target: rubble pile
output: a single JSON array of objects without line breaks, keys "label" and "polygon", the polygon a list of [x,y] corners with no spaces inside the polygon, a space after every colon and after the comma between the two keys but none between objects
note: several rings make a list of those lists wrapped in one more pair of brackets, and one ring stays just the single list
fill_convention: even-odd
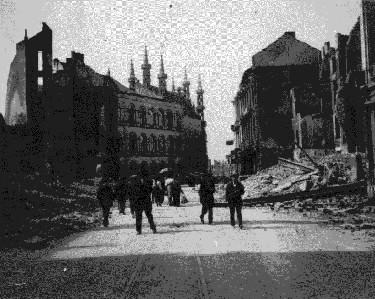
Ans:
[{"label": "rubble pile", "polygon": [[[344,154],[337,153],[328,155],[321,158],[317,163],[324,166],[329,172],[328,185],[341,184],[349,183],[354,182],[357,178],[357,169],[359,169],[360,175],[360,179],[364,179],[367,172],[367,165],[365,156],[362,154],[358,154],[359,158],[359,161],[355,161],[358,159],[355,154]],[[356,163],[359,162],[359,165]]]},{"label": "rubble pile", "polygon": [[275,194],[282,192],[286,192],[288,190],[294,192],[298,187],[293,184],[298,181],[302,178],[306,176],[306,171],[299,169],[291,168],[286,166],[279,163],[269,168],[265,169],[250,177],[242,181],[245,188],[244,198],[255,198],[268,195]]},{"label": "rubble pile", "polygon": [[288,211],[292,210],[300,212],[305,216],[309,216],[313,213],[316,215],[325,217],[331,224],[340,224],[343,228],[352,230],[367,229],[375,229],[375,207],[369,206],[365,206],[364,201],[364,194],[354,194],[352,195],[347,195],[333,196],[328,198],[316,199],[310,198],[302,200],[292,200],[280,203],[268,204],[271,209],[277,212],[282,211]]},{"label": "rubble pile", "polygon": [[[257,198],[270,195],[295,193],[300,191],[317,190],[323,187],[348,184],[358,180],[358,174],[360,174],[359,180],[363,180],[366,172],[366,160],[361,155],[360,164],[360,170],[357,171],[356,154],[331,154],[324,157],[317,161],[319,168],[315,166],[315,170],[309,171],[297,165],[288,165],[284,163],[279,163],[269,168],[263,170],[253,175],[242,181],[245,188],[244,198]],[[306,158],[300,163],[313,169],[311,161]]]}]

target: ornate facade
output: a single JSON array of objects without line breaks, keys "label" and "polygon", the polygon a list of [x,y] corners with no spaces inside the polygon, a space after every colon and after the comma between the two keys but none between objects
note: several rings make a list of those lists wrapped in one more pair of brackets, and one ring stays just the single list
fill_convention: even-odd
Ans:
[{"label": "ornate facade", "polygon": [[144,62],[142,66],[143,80],[141,84],[134,74],[134,66],[132,60],[129,80],[129,88],[119,84],[118,97],[118,131],[120,138],[120,146],[119,155],[123,171],[129,174],[136,173],[141,166],[149,168],[151,173],[156,173],[167,166],[180,172],[203,171],[207,169],[207,156],[203,98],[203,90],[199,79],[197,92],[198,98],[198,104],[197,108],[192,104],[190,96],[190,83],[187,77],[186,70],[182,87],[177,88],[177,92],[167,90],[167,76],[164,70],[163,56],[161,57],[160,68],[158,76],[158,87],[151,85],[150,74],[151,66],[148,61],[148,53],[146,47],[144,57]]}]

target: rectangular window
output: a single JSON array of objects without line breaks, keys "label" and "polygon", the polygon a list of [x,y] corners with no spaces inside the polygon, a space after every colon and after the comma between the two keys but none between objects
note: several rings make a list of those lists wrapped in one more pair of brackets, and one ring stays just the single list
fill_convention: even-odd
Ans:
[{"label": "rectangular window", "polygon": [[43,86],[43,77],[38,77],[38,86]]},{"label": "rectangular window", "polygon": [[43,53],[42,51],[38,51],[38,71],[43,71]]}]

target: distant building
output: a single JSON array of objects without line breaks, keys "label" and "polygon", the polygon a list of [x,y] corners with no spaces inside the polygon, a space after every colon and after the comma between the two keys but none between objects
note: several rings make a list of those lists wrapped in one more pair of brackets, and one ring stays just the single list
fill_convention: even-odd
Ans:
[{"label": "distant building", "polygon": [[148,61],[148,52],[145,48],[144,61],[142,65],[143,75],[143,82],[141,83],[135,78],[133,61],[131,64],[131,70],[129,78],[129,88],[121,86],[118,95],[118,131],[121,137],[121,147],[119,155],[123,158],[124,167],[129,173],[136,173],[140,167],[148,167],[154,174],[163,168],[168,167],[180,172],[206,171],[208,163],[204,115],[203,92],[200,77],[198,82],[197,97],[197,108],[192,104],[190,93],[190,84],[185,70],[184,80],[181,87],[176,90],[173,82],[172,92],[167,90],[167,76],[164,69],[163,57],[161,57],[160,66],[158,77],[159,82],[158,87],[151,85],[150,76],[151,66]]},{"label": "distant building", "polygon": [[236,96],[233,102],[236,114],[235,122],[231,127],[235,135],[235,148],[229,157],[230,162],[238,165],[238,169],[241,174],[250,174],[255,172],[259,169],[274,164],[278,156],[291,156],[294,148],[294,138],[290,120],[292,116],[290,93],[291,87],[312,86],[319,86],[319,69],[320,51],[296,39],[294,32],[286,32],[281,37],[264,49],[253,56],[252,61],[252,67],[245,71]]}]

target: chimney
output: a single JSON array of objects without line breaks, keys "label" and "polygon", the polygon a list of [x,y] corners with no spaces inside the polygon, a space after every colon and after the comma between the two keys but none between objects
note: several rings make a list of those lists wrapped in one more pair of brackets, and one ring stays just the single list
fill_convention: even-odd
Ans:
[{"label": "chimney", "polygon": [[284,35],[294,38],[295,38],[295,32],[293,31],[288,31],[284,33]]},{"label": "chimney", "polygon": [[325,55],[329,54],[330,48],[330,42],[326,42],[325,41],[324,46],[323,50],[324,48],[324,53]]}]

